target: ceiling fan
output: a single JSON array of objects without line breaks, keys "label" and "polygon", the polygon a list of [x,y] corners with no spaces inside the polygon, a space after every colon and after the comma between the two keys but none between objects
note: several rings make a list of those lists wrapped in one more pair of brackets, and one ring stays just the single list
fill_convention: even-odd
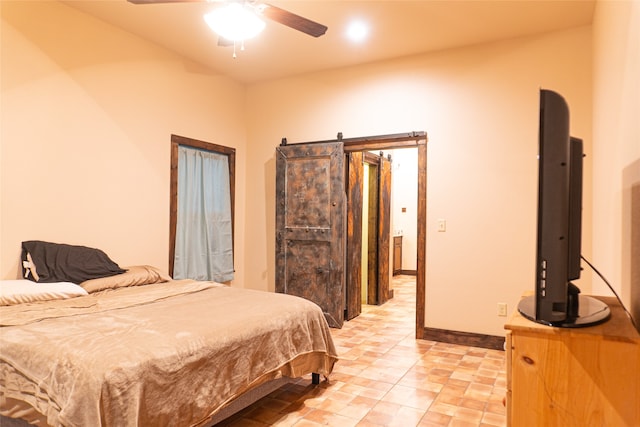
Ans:
[{"label": "ceiling fan", "polygon": [[[327,31],[328,27],[288,11],[266,3],[254,0],[249,1],[233,1],[230,3],[239,3],[252,9],[257,16],[263,16],[271,20],[286,26],[314,37],[320,37]],[[201,0],[128,0],[130,3],[137,4],[174,3],[184,2],[203,1]],[[235,42],[240,40],[231,40]]]}]

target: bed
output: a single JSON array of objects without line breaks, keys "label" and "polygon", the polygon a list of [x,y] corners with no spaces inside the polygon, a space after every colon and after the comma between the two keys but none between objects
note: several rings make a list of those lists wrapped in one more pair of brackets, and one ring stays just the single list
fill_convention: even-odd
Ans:
[{"label": "bed", "polygon": [[[24,294],[0,305],[0,413],[3,417],[18,418],[37,425],[92,426],[104,425],[111,426],[207,426],[250,392],[287,377],[294,378],[309,374],[329,376],[338,358],[323,312],[317,305],[304,299],[288,295],[234,288],[217,283],[188,280],[174,281],[151,266],[133,266],[111,276],[87,280],[78,285],[68,282],[63,286],[79,288],[53,292],[39,301],[26,290],[29,281],[12,281],[14,286],[26,285]],[[48,286],[48,284],[31,282],[31,286]]]}]

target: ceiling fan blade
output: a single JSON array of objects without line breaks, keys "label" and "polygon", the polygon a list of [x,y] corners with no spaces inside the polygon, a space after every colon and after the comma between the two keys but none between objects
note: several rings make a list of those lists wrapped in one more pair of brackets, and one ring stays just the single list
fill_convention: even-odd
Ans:
[{"label": "ceiling fan blade", "polygon": [[[258,7],[261,14],[269,19],[314,37],[319,37],[325,34],[328,27],[288,11],[266,3],[261,3]],[[126,0],[133,4],[143,4],[177,3],[196,2],[201,2],[204,0]],[[216,1],[214,0],[206,0],[209,1]]]},{"label": "ceiling fan blade", "polygon": [[260,7],[264,16],[274,21],[294,29],[305,33],[311,36],[316,37],[322,36],[327,31],[328,27],[280,8],[264,3]]}]

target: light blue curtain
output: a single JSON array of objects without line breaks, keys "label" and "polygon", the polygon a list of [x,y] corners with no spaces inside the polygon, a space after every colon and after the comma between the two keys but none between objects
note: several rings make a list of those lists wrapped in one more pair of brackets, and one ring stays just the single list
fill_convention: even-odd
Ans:
[{"label": "light blue curtain", "polygon": [[178,146],[178,204],[174,266],[173,277],[179,279],[211,280],[221,282],[232,280],[234,276],[233,263],[232,224],[228,157],[225,155],[184,146]]}]

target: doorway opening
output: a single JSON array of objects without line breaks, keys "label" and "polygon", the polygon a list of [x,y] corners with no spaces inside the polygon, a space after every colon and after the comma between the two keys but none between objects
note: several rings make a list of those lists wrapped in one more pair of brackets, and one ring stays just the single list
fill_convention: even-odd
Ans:
[{"label": "doorway opening", "polygon": [[[395,285],[402,275],[402,283],[413,280],[415,284],[417,253],[416,243],[417,239],[417,170],[417,149],[413,147],[383,151],[373,157],[373,161],[367,161],[368,152],[365,156],[363,188],[362,279],[362,303],[369,305],[382,305],[376,297],[376,267],[381,263],[389,263],[388,268],[384,269],[389,283],[388,290],[388,300],[395,298]],[[388,218],[389,223],[390,242],[385,253],[380,254],[376,249],[377,222],[377,199],[380,194],[378,187],[379,178],[378,163],[374,160],[380,157],[390,160],[391,180],[388,197],[390,206]],[[377,259],[382,256],[387,259]]]},{"label": "doorway opening", "polygon": [[[415,270],[410,267],[410,275],[415,274],[415,337],[420,340],[424,335],[425,304],[426,252],[426,176],[427,154],[426,148],[427,136],[425,132],[413,132],[404,134],[385,135],[374,137],[343,139],[345,154],[361,154],[367,152],[390,150],[394,151],[406,148],[415,148],[417,160],[417,185],[415,199],[415,251],[410,250],[416,256]],[[357,186],[352,183],[358,179],[363,181],[364,177],[354,177],[350,168],[348,174],[347,219],[347,272],[345,319],[350,319],[358,315],[361,309],[362,297],[362,287],[365,283],[357,272],[363,269],[364,255],[356,262],[355,257],[350,256],[350,251],[354,251],[353,244],[349,239],[363,239],[363,236],[351,231],[354,224],[362,220],[362,212],[358,215],[357,210],[352,208],[353,200],[360,197]],[[398,230],[389,230],[386,235],[391,239],[391,234],[396,235]],[[359,157],[355,156],[355,161],[365,161]],[[357,265],[357,269],[351,267]],[[351,159],[348,164],[352,164]]]},{"label": "doorway opening", "polygon": [[[354,215],[354,227],[362,227],[361,239],[359,243],[348,241],[359,238],[355,234],[347,236],[348,251],[361,252],[361,264],[347,265],[347,269],[360,267],[362,304],[381,305],[393,298],[390,273],[391,193],[391,157],[385,156],[383,152],[376,154],[369,152],[363,152],[361,166],[349,160],[349,168],[361,168],[362,178],[347,185],[363,189],[361,200],[352,200],[347,209],[362,210],[361,223],[355,223],[356,215]],[[357,197],[358,192],[350,187],[346,187],[350,197]],[[346,156],[355,156],[352,152]],[[350,314],[347,318],[353,318]]]},{"label": "doorway opening", "polygon": [[[364,153],[403,148],[416,147],[418,162],[416,205],[416,338],[424,337],[426,233],[426,132],[411,132],[407,133],[344,139],[340,133],[337,140],[289,144],[284,137],[276,152],[276,291],[304,297],[317,303],[321,307],[330,326],[341,328],[343,321],[360,315],[362,303],[362,221],[363,163]],[[390,171],[382,171],[379,176],[389,176],[387,180],[379,182],[380,193],[378,232],[377,251],[389,255],[391,235],[389,213]],[[376,276],[378,281],[377,294],[378,304],[389,299],[388,287],[390,276],[388,259],[385,268],[378,268]],[[391,167],[388,161],[379,163],[380,170]],[[383,285],[381,278],[386,278],[386,289]]]}]

